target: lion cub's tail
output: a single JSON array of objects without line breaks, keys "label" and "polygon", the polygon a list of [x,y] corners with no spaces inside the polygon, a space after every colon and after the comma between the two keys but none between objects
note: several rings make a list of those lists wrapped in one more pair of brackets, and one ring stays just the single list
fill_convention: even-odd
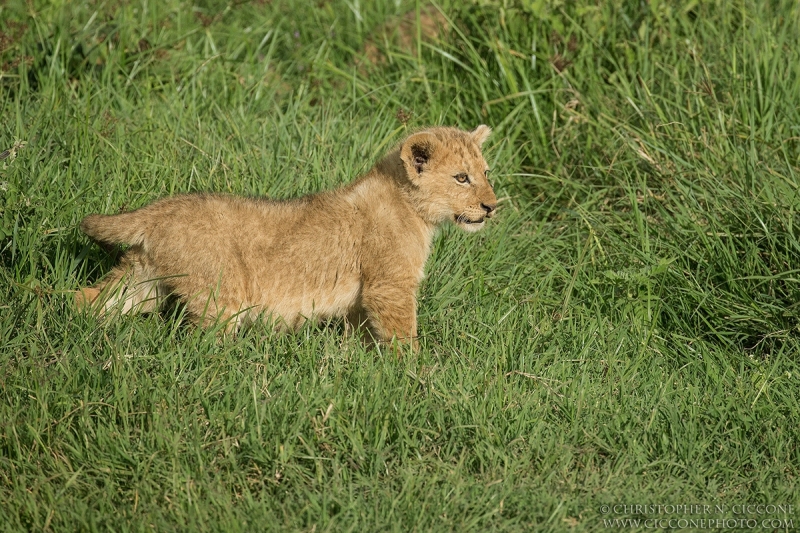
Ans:
[{"label": "lion cub's tail", "polygon": [[91,238],[97,241],[109,244],[128,244],[132,246],[143,245],[145,237],[146,225],[141,214],[135,211],[116,215],[90,215],[83,219],[80,225],[80,229]]}]

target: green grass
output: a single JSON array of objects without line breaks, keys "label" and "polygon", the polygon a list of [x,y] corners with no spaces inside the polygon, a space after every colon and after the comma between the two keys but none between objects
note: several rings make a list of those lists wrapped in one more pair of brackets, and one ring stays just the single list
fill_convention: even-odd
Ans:
[{"label": "green grass", "polygon": [[[54,2],[13,0],[0,5],[0,150],[18,146],[0,165],[0,530],[437,531],[601,530],[604,518],[638,518],[633,514],[601,514],[602,504],[726,504],[727,512],[706,517],[769,518],[731,513],[732,504],[800,505],[800,227],[800,7],[793,1],[587,2],[477,1],[440,4],[455,29],[404,49],[374,30],[418,6],[412,2],[305,1],[225,2],[213,1]],[[115,260],[81,235],[76,226],[85,214],[134,208],[166,195],[195,190],[289,197],[336,186],[352,179],[413,128],[436,123],[472,128],[482,122],[495,128],[486,150],[502,209],[482,233],[470,236],[446,226],[437,238],[419,300],[421,351],[402,360],[343,338],[339,322],[280,336],[255,326],[233,340],[187,326],[175,315],[133,317],[104,322],[74,310],[70,292],[107,272]],[[368,38],[384,49],[386,62],[372,66],[357,59]],[[795,511],[777,517],[800,525]]]}]

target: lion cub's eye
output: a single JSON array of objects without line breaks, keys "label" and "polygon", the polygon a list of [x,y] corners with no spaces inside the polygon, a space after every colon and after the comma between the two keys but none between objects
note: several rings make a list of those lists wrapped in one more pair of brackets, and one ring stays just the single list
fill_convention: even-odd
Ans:
[{"label": "lion cub's eye", "polygon": [[491,169],[486,169],[484,173],[487,179]]},{"label": "lion cub's eye", "polygon": [[461,173],[454,176],[454,178],[458,183],[469,183],[469,178],[467,174],[465,173]]}]

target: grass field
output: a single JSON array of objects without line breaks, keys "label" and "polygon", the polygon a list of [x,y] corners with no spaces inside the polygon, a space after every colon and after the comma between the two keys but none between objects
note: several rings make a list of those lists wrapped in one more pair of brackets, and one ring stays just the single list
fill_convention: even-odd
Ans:
[{"label": "grass field", "polygon": [[[788,530],[800,527],[800,97],[800,8],[795,1],[703,0],[693,2],[481,0],[436,4],[348,0],[235,2],[167,0],[57,2],[9,0],[0,6],[0,152],[0,236],[0,531],[589,531],[624,528],[603,519],[688,518],[677,513],[613,511],[616,504],[721,506],[693,518],[757,520],[757,529]],[[282,336],[255,326],[232,340],[188,326],[175,313],[103,322],[73,309],[71,291],[107,273],[115,260],[76,229],[83,215],[137,208],[159,197],[192,190],[289,197],[346,184],[412,129],[436,123],[471,128],[483,122],[495,128],[486,151],[501,206],[497,217],[477,236],[446,226],[437,237],[419,298],[421,351],[403,359],[344,338],[338,322]],[[770,514],[735,511],[741,503],[793,506]]]}]

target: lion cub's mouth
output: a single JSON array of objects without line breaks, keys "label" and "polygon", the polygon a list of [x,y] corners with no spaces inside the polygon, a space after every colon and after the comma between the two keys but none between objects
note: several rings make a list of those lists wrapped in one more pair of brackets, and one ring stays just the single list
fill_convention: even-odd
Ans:
[{"label": "lion cub's mouth", "polygon": [[479,218],[481,219],[473,220],[468,218],[464,215],[454,215],[454,219],[456,223],[471,224],[481,224],[485,221],[485,217]]}]

